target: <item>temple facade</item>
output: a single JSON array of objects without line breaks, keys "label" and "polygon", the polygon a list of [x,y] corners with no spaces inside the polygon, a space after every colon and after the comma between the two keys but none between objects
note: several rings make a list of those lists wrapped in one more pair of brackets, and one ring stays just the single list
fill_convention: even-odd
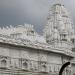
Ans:
[{"label": "temple facade", "polygon": [[[68,12],[65,7],[61,4],[54,4],[51,9],[51,11],[49,11],[49,15],[47,19],[47,23],[44,28],[43,31],[44,31],[43,35],[39,35],[34,29],[33,25],[27,24],[23,25],[19,25],[14,27],[13,26],[0,28],[0,75],[58,75],[61,67],[64,63],[68,62],[72,62],[73,58],[74,60],[74,55],[73,50],[72,52],[74,37],[73,39],[74,33],[73,24]],[[72,69],[73,69],[72,67],[73,65],[71,64],[64,70],[63,75],[74,75]]]}]

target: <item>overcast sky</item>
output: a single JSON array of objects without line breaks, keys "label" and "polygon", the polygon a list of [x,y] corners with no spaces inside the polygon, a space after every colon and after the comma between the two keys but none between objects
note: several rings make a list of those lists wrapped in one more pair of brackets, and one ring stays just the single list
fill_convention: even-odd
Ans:
[{"label": "overcast sky", "polygon": [[[52,4],[56,2],[58,0],[0,0],[0,26],[3,27],[1,26],[11,25],[15,26],[15,25],[27,23],[29,24],[33,24],[36,30],[36,31],[40,33],[41,32],[42,34],[42,30],[47,21],[48,12]],[[67,9],[69,11],[70,11],[71,14],[74,21],[75,21],[75,0],[62,0],[64,1],[61,0]]]}]

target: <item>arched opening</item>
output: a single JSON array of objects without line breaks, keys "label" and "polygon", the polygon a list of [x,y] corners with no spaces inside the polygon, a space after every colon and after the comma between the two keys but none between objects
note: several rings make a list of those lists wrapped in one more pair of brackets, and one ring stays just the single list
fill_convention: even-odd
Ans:
[{"label": "arched opening", "polygon": [[25,62],[24,61],[23,66],[25,69],[28,69],[28,64],[29,63]]},{"label": "arched opening", "polygon": [[1,62],[1,66],[2,68],[6,68],[7,63],[6,60],[2,60]]},{"label": "arched opening", "polygon": [[42,67],[42,71],[45,72],[46,72],[47,68],[45,64],[43,64]]}]

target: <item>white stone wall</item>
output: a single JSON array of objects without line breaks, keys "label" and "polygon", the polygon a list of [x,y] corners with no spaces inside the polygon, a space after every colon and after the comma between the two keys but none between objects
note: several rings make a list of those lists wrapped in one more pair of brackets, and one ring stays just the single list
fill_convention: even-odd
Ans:
[{"label": "white stone wall", "polygon": [[[11,67],[15,68],[19,68],[24,69],[31,71],[29,70],[33,71],[34,69],[34,71],[47,72],[58,73],[61,67],[63,62],[62,58],[62,56],[59,54],[57,54],[49,52],[45,51],[47,52],[41,50],[28,48],[15,47],[11,46],[12,47],[8,46],[7,47],[5,46],[0,46],[0,68],[2,64],[1,62],[2,60],[6,60],[7,63],[6,64],[7,68],[13,68]],[[68,61],[66,58],[66,55],[64,58],[63,56],[64,61],[66,59]]]}]

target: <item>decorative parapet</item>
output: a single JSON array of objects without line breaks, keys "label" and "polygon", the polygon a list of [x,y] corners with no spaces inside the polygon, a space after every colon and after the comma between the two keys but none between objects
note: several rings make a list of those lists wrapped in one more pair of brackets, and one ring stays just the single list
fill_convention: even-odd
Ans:
[{"label": "decorative parapet", "polygon": [[28,47],[32,48],[37,49],[48,51],[55,52],[56,53],[60,53],[68,55],[71,55],[72,57],[72,52],[70,48],[69,47],[67,48],[68,47],[64,48],[66,47],[62,47],[60,46],[61,47],[57,46],[49,45],[50,44],[38,42],[34,41],[33,43],[32,41],[25,39],[27,40],[23,39],[25,40],[19,39],[10,39],[12,38],[8,39],[4,38],[0,38],[0,43],[8,44],[18,46]]},{"label": "decorative parapet", "polygon": [[[69,45],[68,47],[65,45],[66,46],[61,45],[61,47],[59,44],[61,44],[61,42],[58,44],[56,43],[56,45],[52,45],[47,43],[44,37],[37,34],[34,30],[32,25],[25,24],[24,26],[20,25],[15,27],[10,26],[8,29],[8,27],[1,29],[0,30],[1,31],[0,34],[0,43],[10,44],[18,46],[22,46],[27,47],[38,49],[50,51],[58,53],[62,53],[68,55],[72,55],[71,47]],[[11,34],[15,34],[13,35],[17,34],[19,36],[15,38],[16,37],[11,37]],[[2,33],[3,30],[7,31]],[[26,30],[28,32],[26,35]],[[11,30],[10,32],[8,31]],[[66,44],[66,43],[68,42],[64,43]],[[18,34],[19,33],[21,34]],[[32,34],[34,35],[31,35]]]}]

